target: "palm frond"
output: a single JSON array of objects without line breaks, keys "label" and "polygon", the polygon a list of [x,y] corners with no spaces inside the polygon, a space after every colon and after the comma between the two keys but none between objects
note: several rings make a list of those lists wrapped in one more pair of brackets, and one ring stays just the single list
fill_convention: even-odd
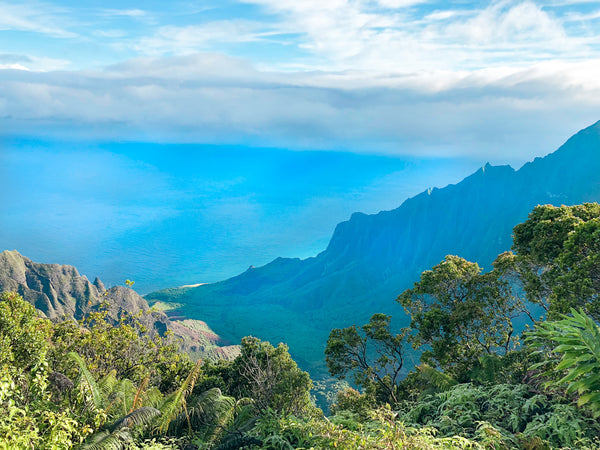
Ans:
[{"label": "palm frond", "polygon": [[[552,369],[543,373],[555,380],[546,383],[547,386],[567,384],[567,394],[575,393],[579,395],[578,406],[586,405],[592,412],[595,418],[600,417],[600,327],[585,312],[572,309],[571,316],[562,316],[562,320],[544,322],[537,325],[535,330],[527,335],[527,340],[539,348],[551,342],[557,346],[551,352],[560,355],[560,362]],[[567,373],[556,381],[556,374]],[[534,368],[543,367],[538,363]]]}]

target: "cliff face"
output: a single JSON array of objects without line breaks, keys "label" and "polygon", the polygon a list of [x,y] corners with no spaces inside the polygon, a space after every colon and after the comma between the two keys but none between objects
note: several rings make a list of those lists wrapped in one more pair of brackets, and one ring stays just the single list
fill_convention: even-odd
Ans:
[{"label": "cliff face", "polygon": [[406,322],[403,312],[394,301],[395,297],[417,280],[420,273],[441,261],[448,254],[456,254],[477,262],[488,268],[497,254],[510,248],[512,227],[526,219],[528,213],[538,204],[575,204],[588,201],[600,201],[600,121],[569,139],[559,150],[543,158],[537,158],[516,171],[508,166],[485,166],[456,185],[426,191],[406,201],[397,209],[373,215],[355,213],[349,220],[338,225],[326,250],[315,257],[304,260],[279,258],[261,268],[252,268],[238,276],[222,282],[191,288],[171,289],[150,294],[145,298],[182,303],[181,312],[189,317],[202,317],[220,334],[234,342],[248,333],[276,342],[287,342],[298,360],[322,367],[323,350],[330,328],[364,323],[375,312],[392,313],[399,323]]},{"label": "cliff face", "polygon": [[0,290],[5,291],[16,291],[26,300],[32,304],[46,317],[51,319],[64,317],[80,319],[88,313],[96,310],[102,302],[110,303],[109,316],[117,321],[120,312],[125,311],[135,314],[149,309],[147,302],[133,290],[122,287],[116,287],[106,290],[101,281],[97,279],[92,284],[86,277],[79,274],[76,268],[66,265],[36,263],[14,251],[0,252]]},{"label": "cliff face", "polygon": [[[182,322],[171,320],[163,311],[151,310],[146,300],[131,289],[119,286],[106,289],[97,277],[92,284],[86,277],[79,274],[76,268],[66,265],[36,263],[14,251],[5,251],[0,254],[0,291],[16,291],[27,301],[35,306],[42,316],[55,320],[68,319],[81,319],[91,312],[98,310],[103,302],[108,304],[108,318],[116,324],[123,313],[127,313],[135,315],[140,314],[138,320],[150,330],[162,335],[168,330],[173,331],[174,335],[182,340],[182,350],[187,351],[194,357],[211,358],[237,356],[238,348],[220,348],[221,338],[200,321],[190,321]],[[203,328],[198,332],[198,324],[203,324]]]}]

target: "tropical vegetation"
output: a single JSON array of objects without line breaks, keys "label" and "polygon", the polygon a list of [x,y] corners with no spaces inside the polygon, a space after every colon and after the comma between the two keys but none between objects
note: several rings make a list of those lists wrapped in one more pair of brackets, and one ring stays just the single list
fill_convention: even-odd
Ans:
[{"label": "tropical vegetation", "polygon": [[297,366],[284,343],[274,346],[253,336],[242,339],[240,355],[231,361],[193,361],[178,349],[178,343],[171,334],[145,329],[139,316],[124,313],[116,325],[101,309],[80,320],[49,321],[16,292],[3,292],[0,302],[0,449],[311,449],[542,449],[559,448],[600,449],[600,276],[600,204],[585,204],[569,207],[537,206],[525,222],[515,227],[513,251],[499,255],[488,273],[474,263],[452,254],[423,274],[413,287],[399,294],[398,300],[411,320],[408,328],[396,329],[391,316],[375,312],[367,324],[331,330],[324,357],[333,380],[328,380],[330,404],[316,407],[311,377]]}]

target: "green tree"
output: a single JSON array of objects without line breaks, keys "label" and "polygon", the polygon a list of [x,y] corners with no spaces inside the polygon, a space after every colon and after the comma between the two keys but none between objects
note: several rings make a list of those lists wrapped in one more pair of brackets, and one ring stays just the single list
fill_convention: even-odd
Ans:
[{"label": "green tree", "polygon": [[515,348],[518,342],[514,332],[513,321],[524,309],[522,301],[514,295],[511,285],[498,271],[483,273],[478,265],[456,256],[449,255],[440,263],[422,274],[419,281],[415,283],[413,288],[403,292],[397,299],[410,316],[413,333],[410,339],[415,347],[429,346],[423,353],[422,362],[441,368],[459,381],[467,381],[472,370],[478,366],[480,358],[484,355],[504,354]]},{"label": "green tree", "polygon": [[538,206],[530,214],[527,221],[514,227],[514,254],[504,254],[504,267],[511,270],[520,279],[529,300],[544,306],[550,318],[557,318],[569,312],[571,308],[582,308],[596,320],[600,320],[600,304],[597,297],[600,292],[600,205],[596,203],[587,203],[580,205],[555,207],[550,205]]},{"label": "green tree", "polygon": [[269,409],[279,412],[285,412],[299,415],[308,413],[314,410],[310,398],[310,390],[312,386],[312,382],[308,374],[300,369],[290,355],[287,346],[281,343],[276,347],[255,337],[244,337],[241,342],[241,354],[232,362],[205,363],[203,378],[199,383],[198,389],[203,391],[212,387],[218,387],[225,393],[238,399],[247,398],[252,399],[256,411],[260,414],[266,413]]},{"label": "green tree", "polygon": [[34,307],[15,292],[5,292],[0,295],[0,411],[0,449],[39,449],[66,450],[81,442],[92,430],[81,422],[79,415],[67,402],[54,401],[50,388],[52,378],[49,369],[48,351],[52,325],[50,321],[39,318]]},{"label": "green tree", "polygon": [[51,338],[53,369],[71,377],[75,376],[73,363],[64,356],[71,352],[75,352],[83,358],[90,371],[100,377],[105,376],[113,370],[118,379],[130,379],[137,384],[142,383],[146,378],[150,378],[150,385],[159,387],[162,392],[171,392],[181,384],[193,366],[188,356],[178,351],[177,343],[168,336],[162,337],[155,333],[151,334],[137,321],[135,316],[124,314],[119,324],[114,325],[107,316],[106,311],[92,313],[80,322],[68,321],[55,324]]},{"label": "green tree", "polygon": [[30,371],[46,362],[46,355],[49,345],[48,341],[51,330],[51,323],[47,320],[40,319],[35,308],[15,292],[5,292],[0,295],[0,366],[9,365],[24,371]]},{"label": "green tree", "polygon": [[398,403],[398,386],[404,362],[404,345],[406,337],[406,331],[396,334],[392,333],[390,327],[391,316],[383,314],[374,314],[368,323],[362,326],[360,330],[355,326],[332,330],[330,334],[325,352],[327,365],[330,373],[343,380],[348,374],[352,374],[354,382],[374,395],[380,402]]}]

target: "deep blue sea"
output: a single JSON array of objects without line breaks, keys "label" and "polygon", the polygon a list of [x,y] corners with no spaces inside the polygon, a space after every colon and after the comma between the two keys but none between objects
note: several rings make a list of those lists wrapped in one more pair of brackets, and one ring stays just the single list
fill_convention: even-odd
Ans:
[{"label": "deep blue sea", "polygon": [[136,289],[143,294],[160,288],[217,281],[239,274],[251,265],[260,266],[279,256],[306,258],[325,249],[337,223],[347,220],[354,211],[372,213],[397,207],[407,198],[433,186],[441,187],[459,181],[486,162],[460,159],[421,159],[334,152],[306,151],[206,145],[164,145],[141,143],[46,142],[14,139],[0,144],[0,250],[15,249],[37,262],[71,264],[91,279],[98,275],[107,285],[123,284],[126,278],[134,280]]}]

